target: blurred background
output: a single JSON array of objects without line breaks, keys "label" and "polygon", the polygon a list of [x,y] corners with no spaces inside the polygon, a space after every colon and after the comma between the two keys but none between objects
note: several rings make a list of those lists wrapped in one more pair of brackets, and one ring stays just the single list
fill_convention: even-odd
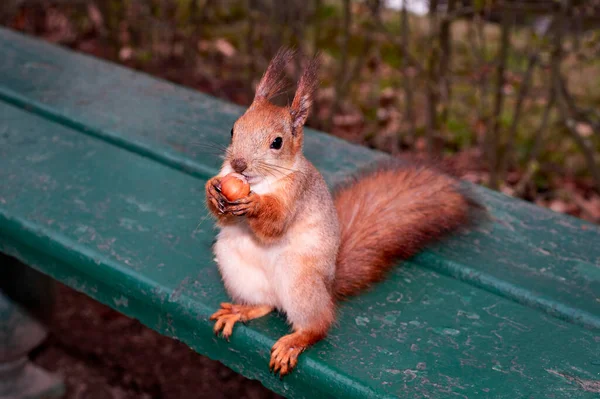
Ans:
[{"label": "blurred background", "polygon": [[[303,62],[318,50],[323,55],[322,84],[317,94],[316,107],[307,125],[360,144],[395,154],[409,153],[419,157],[439,157],[463,171],[465,179],[567,214],[600,223],[600,0],[1,0],[0,24],[60,45],[128,66],[245,106],[252,101],[254,87],[275,52],[281,45],[296,46],[300,55],[289,70],[290,78],[298,78]],[[48,358],[48,348],[42,349],[37,361],[62,364],[67,374],[75,361],[95,356],[96,363],[79,365],[92,371],[72,379],[80,385],[96,372],[107,397],[186,397],[185,389],[200,390],[200,380],[221,381],[220,390],[213,391],[216,384],[202,383],[207,397],[263,397],[269,394],[258,384],[247,382],[218,364],[190,354],[175,343],[158,343],[169,339],[153,335],[141,326],[64,288],[58,327],[69,338],[56,338],[47,345],[57,352]],[[136,353],[143,351],[144,337],[150,362],[126,363],[120,350],[112,351],[100,338],[95,345],[80,343],[97,333],[86,332],[86,327],[120,336],[124,348],[136,344]],[[166,377],[159,366],[147,368],[153,361],[165,363],[166,356],[176,370]],[[175,357],[155,354],[155,345],[172,348]],[[124,377],[118,371],[125,364],[135,371]],[[116,330],[111,330],[111,320],[118,320]]]},{"label": "blurred background", "polygon": [[464,170],[466,179],[549,208],[600,223],[600,162],[600,0],[386,0],[289,0],[284,2],[266,0],[2,0],[0,22],[5,26],[161,77],[243,105],[250,104],[254,87],[276,49],[282,45],[295,46],[301,55],[290,70],[290,78],[297,77],[303,60],[321,50],[324,63],[316,106],[309,125],[349,140],[395,154],[404,152],[440,156]]}]

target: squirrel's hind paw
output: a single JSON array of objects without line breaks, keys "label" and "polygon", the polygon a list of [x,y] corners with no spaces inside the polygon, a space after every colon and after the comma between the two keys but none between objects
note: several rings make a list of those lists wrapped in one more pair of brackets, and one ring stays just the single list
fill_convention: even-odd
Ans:
[{"label": "squirrel's hind paw", "polygon": [[298,330],[298,331],[280,338],[274,345],[271,350],[270,369],[275,373],[279,373],[281,377],[291,372],[297,364],[299,355],[311,345],[325,336],[324,334],[306,330]]},{"label": "squirrel's hind paw", "polygon": [[260,305],[256,306],[246,305],[239,305],[227,303],[222,303],[221,308],[210,317],[210,320],[216,320],[216,322],[213,330],[217,336],[220,332],[224,338],[228,340],[232,333],[234,325],[239,321],[243,322],[264,316],[273,310],[272,306]]},{"label": "squirrel's hind paw", "polygon": [[291,336],[289,335],[282,338],[273,345],[269,367],[271,371],[275,373],[279,373],[281,377],[289,373],[297,364],[298,355],[306,348],[293,346],[293,343],[287,342],[285,339]]}]

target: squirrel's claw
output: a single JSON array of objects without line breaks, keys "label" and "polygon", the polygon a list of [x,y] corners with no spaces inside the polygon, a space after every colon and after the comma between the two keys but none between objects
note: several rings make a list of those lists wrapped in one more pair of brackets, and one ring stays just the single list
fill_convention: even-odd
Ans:
[{"label": "squirrel's claw", "polygon": [[229,204],[234,205],[245,205],[250,203],[255,200],[253,198],[255,194],[251,192],[248,196],[238,199],[234,201],[229,202]]},{"label": "squirrel's claw", "polygon": [[221,333],[222,337],[228,341],[233,331],[233,328],[236,322],[240,321],[242,314],[237,311],[232,304],[226,303],[222,303],[220,309],[216,312],[210,316],[210,320],[216,320],[213,330],[216,336]]},{"label": "squirrel's claw", "polygon": [[216,313],[224,312],[218,317],[213,330],[217,336],[220,332],[223,338],[225,338],[228,342],[233,330],[233,328],[236,322],[238,322],[241,318],[241,314],[232,314],[226,310],[221,310]]},{"label": "squirrel's claw", "polygon": [[222,202],[214,198],[210,198],[210,201],[215,208],[222,214],[224,213],[224,206]]},{"label": "squirrel's claw", "polygon": [[271,357],[269,366],[270,370],[276,374],[279,373],[280,377],[282,377],[290,373],[297,365],[299,355],[303,352],[306,347],[301,345],[296,347],[294,340],[295,337],[291,334],[283,337],[275,343],[271,350]]},{"label": "squirrel's claw", "polygon": [[263,316],[269,313],[274,309],[270,306],[262,305],[239,305],[228,303],[221,303],[220,309],[211,315],[209,319],[216,320],[216,322],[213,330],[216,336],[220,334],[228,341],[232,333],[235,323],[240,322],[244,323],[249,320]]},{"label": "squirrel's claw", "polygon": [[235,201],[227,201],[224,207],[224,212],[232,214],[236,216],[244,216],[253,213],[258,205],[258,197],[255,193],[251,192],[248,196],[242,198]]},{"label": "squirrel's claw", "polygon": [[207,199],[214,207],[220,214],[224,214],[226,210],[225,209],[225,205],[226,199],[221,192],[220,185],[221,180],[219,177],[215,177],[208,182],[206,186]]}]

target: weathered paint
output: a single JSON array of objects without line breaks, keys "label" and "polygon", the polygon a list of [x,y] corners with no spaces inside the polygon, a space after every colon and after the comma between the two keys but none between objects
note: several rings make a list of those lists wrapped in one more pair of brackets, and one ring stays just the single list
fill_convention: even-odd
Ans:
[{"label": "weathered paint", "polygon": [[[477,192],[497,220],[445,241],[394,270],[389,279],[369,292],[342,305],[338,324],[328,338],[304,354],[296,371],[282,381],[267,372],[270,345],[288,329],[282,316],[274,315],[237,327],[229,344],[213,336],[208,316],[226,296],[209,249],[215,234],[203,204],[203,183],[218,165],[218,155],[198,150],[188,142],[227,143],[229,127],[241,109],[198,93],[0,29],[0,130],[0,251],[9,254],[165,334],[179,338],[199,352],[219,360],[248,377],[259,379],[268,387],[288,397],[342,396],[347,397],[436,397],[453,395],[467,397],[594,397],[593,386],[600,378],[600,282],[597,277],[600,266],[600,230],[595,226],[478,188]],[[343,179],[350,171],[383,155],[310,131],[306,141],[307,153],[331,183]]]}]

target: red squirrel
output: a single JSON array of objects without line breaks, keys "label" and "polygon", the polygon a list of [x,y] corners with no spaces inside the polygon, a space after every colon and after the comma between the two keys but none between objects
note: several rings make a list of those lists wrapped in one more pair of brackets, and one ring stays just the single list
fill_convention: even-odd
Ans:
[{"label": "red squirrel", "polygon": [[[252,104],[234,124],[221,171],[206,183],[207,204],[220,229],[214,248],[217,263],[227,291],[235,303],[224,303],[209,319],[216,320],[214,331],[229,339],[235,322],[244,322],[264,316],[275,310],[284,312],[294,332],[279,339],[271,349],[270,370],[283,376],[297,365],[298,357],[307,347],[324,338],[335,319],[336,302],[361,291],[383,278],[397,260],[409,258],[430,243],[466,224],[472,200],[465,194],[455,179],[426,166],[388,164],[361,174],[342,187],[332,196],[321,174],[303,155],[303,128],[312,105],[312,98],[317,86],[318,58],[314,58],[304,70],[291,105],[280,108],[269,101],[283,90],[284,67],[294,56],[293,50],[281,49],[272,60],[258,85]],[[223,177],[233,172],[243,174],[252,189],[246,197],[231,202],[221,193],[220,184]]]}]

